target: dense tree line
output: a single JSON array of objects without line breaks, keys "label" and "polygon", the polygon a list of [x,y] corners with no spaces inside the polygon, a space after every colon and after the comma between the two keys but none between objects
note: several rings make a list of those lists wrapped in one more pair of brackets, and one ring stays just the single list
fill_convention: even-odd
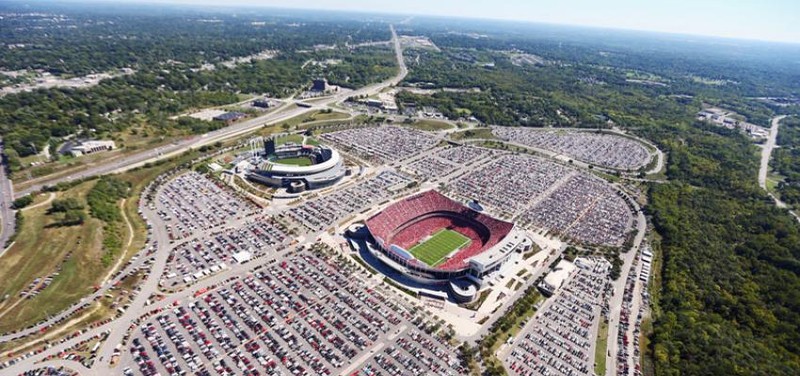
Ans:
[{"label": "dense tree line", "polygon": [[[108,137],[134,126],[147,125],[164,132],[171,130],[197,134],[206,133],[225,125],[173,116],[195,109],[238,102],[240,92],[284,98],[308,87],[314,77],[327,77],[332,84],[355,88],[391,77],[397,69],[392,50],[385,47],[347,48],[356,43],[390,39],[388,25],[344,18],[255,13],[246,16],[189,11],[140,12],[133,9],[125,16],[99,8],[80,12],[76,9],[63,9],[55,5],[46,10],[65,16],[55,21],[56,17],[37,15],[0,18],[0,34],[4,43],[25,45],[30,48],[0,48],[0,66],[4,69],[43,69],[55,74],[77,75],[124,67],[134,67],[137,73],[102,81],[98,86],[80,89],[56,88],[10,95],[0,98],[0,134],[5,142],[8,161],[12,170],[22,169],[20,158],[41,152],[47,144],[57,148],[62,138],[82,131],[82,137]],[[267,50],[278,50],[278,55],[272,59],[243,62],[231,67],[221,62]],[[341,63],[324,67],[306,63],[334,59]],[[15,8],[13,3],[1,5],[0,9]]]},{"label": "dense tree line", "polygon": [[800,232],[794,219],[784,211],[777,209],[756,184],[757,165],[754,146],[739,133],[723,134],[715,129],[689,124],[665,126],[650,134],[669,155],[669,176],[672,183],[651,186],[649,212],[662,239],[663,261],[661,295],[656,315],[653,351],[657,375],[708,375],[797,374],[800,370],[800,259]]},{"label": "dense tree line", "polygon": [[15,17],[11,16],[0,19],[0,40],[9,45],[22,45],[26,47],[0,49],[0,67],[11,70],[24,69],[42,69],[55,74],[83,75],[126,67],[142,69],[174,60],[194,67],[206,63],[216,63],[268,50],[291,51],[309,48],[313,46],[388,40],[390,35],[387,25],[367,23],[346,18],[322,17],[297,12],[253,11],[234,14],[195,9],[116,4],[113,8],[94,5],[71,4],[67,6],[55,4],[30,4],[11,1],[0,5],[0,11],[17,12],[41,12],[41,14]]},{"label": "dense tree line", "polygon": [[772,153],[771,167],[779,174],[783,177],[783,181],[778,184],[777,189],[782,201],[792,205],[800,204],[800,118],[796,117],[789,117],[782,120],[780,125],[777,142],[780,148],[774,149]]}]

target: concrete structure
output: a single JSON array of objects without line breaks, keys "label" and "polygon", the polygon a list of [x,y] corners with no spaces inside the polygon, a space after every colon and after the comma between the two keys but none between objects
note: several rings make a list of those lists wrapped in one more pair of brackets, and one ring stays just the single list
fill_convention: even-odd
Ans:
[{"label": "concrete structure", "polygon": [[[514,229],[514,225],[475,211],[458,203],[435,191],[428,191],[407,198],[390,206],[367,220],[366,224],[371,236],[370,253],[385,264],[410,279],[423,284],[443,284],[460,279],[470,281],[477,286],[481,285],[484,277],[498,270],[513,252],[523,252],[531,249],[532,241],[521,232]],[[406,249],[410,249],[430,234],[443,228],[453,229],[471,240],[469,244],[456,250],[435,266],[430,266],[418,260]],[[451,289],[454,295],[464,300],[475,295],[467,286],[453,285]]]},{"label": "concrete structure", "polygon": [[89,141],[81,141],[74,145],[69,149],[69,153],[76,157],[83,155],[112,150],[116,147],[114,141],[106,140],[91,140]]},{"label": "concrete structure", "polygon": [[[298,193],[306,190],[322,188],[335,184],[345,176],[346,170],[343,159],[337,150],[323,146],[300,145],[293,143],[286,143],[277,148],[275,138],[271,138],[265,141],[263,161],[245,175],[251,180],[274,187],[289,189],[292,193]],[[313,164],[306,166],[283,164],[278,161],[287,158],[297,158],[304,157],[311,159]]]},{"label": "concrete structure", "polygon": [[568,278],[572,272],[576,270],[576,266],[572,263],[566,260],[561,260],[556,266],[543,280],[538,287],[545,296],[552,296],[564,283]]},{"label": "concrete structure", "polygon": [[227,123],[228,124],[232,123],[236,121],[244,118],[247,116],[245,113],[237,112],[228,112],[221,114],[214,117],[213,118],[214,121],[218,121]]},{"label": "concrete structure", "polygon": [[269,100],[265,99],[258,99],[253,102],[253,106],[255,107],[264,108],[270,108],[271,106]]}]

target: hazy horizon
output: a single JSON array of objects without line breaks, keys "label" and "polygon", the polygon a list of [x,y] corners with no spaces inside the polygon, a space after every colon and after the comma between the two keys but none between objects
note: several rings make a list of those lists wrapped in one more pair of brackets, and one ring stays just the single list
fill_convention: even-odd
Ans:
[{"label": "hazy horizon", "polygon": [[[768,2],[748,0],[723,1],[717,0],[677,0],[665,3],[654,3],[631,0],[608,0],[601,3],[590,0],[570,0],[557,3],[550,2],[515,0],[505,1],[502,6],[475,1],[459,1],[451,0],[437,1],[407,0],[401,3],[394,2],[384,3],[362,0],[340,0],[335,2],[320,0],[305,0],[300,3],[287,0],[231,0],[223,2],[216,0],[120,0],[119,2],[134,4],[164,4],[218,6],[223,7],[243,6],[268,8],[305,9],[337,11],[356,11],[378,13],[516,21],[627,30],[789,43],[800,44],[800,3],[789,0],[773,0]],[[30,3],[115,3],[108,0],[38,0]]]}]

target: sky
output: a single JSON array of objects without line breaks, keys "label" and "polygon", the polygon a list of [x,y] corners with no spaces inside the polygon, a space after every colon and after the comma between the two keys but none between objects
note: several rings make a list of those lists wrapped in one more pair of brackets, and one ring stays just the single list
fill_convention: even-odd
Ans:
[{"label": "sky", "polygon": [[635,30],[714,36],[722,37],[800,43],[800,0],[496,0],[492,1],[480,0],[117,0],[128,2],[201,4],[226,6],[239,5],[375,12],[514,20]]}]

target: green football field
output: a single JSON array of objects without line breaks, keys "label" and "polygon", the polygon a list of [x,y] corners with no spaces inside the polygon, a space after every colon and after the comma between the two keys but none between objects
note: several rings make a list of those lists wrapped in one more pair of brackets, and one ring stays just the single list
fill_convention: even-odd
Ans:
[{"label": "green football field", "polygon": [[469,238],[453,230],[443,229],[435,234],[427,240],[412,247],[409,251],[414,257],[430,266],[434,267],[445,261],[445,256],[457,249],[464,247],[470,242]]}]

